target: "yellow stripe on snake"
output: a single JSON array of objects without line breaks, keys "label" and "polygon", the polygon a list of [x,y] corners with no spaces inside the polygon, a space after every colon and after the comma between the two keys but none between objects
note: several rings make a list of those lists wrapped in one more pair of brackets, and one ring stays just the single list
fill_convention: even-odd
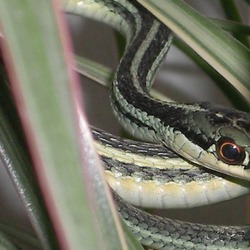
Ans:
[{"label": "yellow stripe on snake", "polygon": [[172,102],[162,102],[151,97],[149,92],[156,72],[169,48],[172,37],[169,29],[134,1],[116,0],[64,0],[66,12],[81,15],[109,24],[120,32],[126,37],[127,43],[126,49],[115,74],[110,93],[112,106],[116,116],[125,129],[137,137],[149,139],[162,145],[160,146],[152,144],[134,142],[118,138],[96,129],[93,130],[97,150],[102,158],[109,184],[118,194],[114,194],[118,210],[120,214],[133,233],[143,245],[156,249],[250,249],[250,226],[220,226],[195,224],[167,219],[148,214],[126,203],[123,199],[135,205],[141,206],[166,208],[199,206],[233,198],[249,192],[250,168],[249,156],[250,148],[250,114],[208,103],[181,104]]}]

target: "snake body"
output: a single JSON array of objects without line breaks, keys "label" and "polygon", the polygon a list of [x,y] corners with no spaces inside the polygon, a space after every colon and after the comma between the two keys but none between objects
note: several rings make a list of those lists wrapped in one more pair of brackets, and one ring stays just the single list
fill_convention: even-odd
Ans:
[{"label": "snake body", "polygon": [[249,226],[225,226],[205,225],[189,223],[155,216],[139,210],[121,200],[118,196],[114,194],[118,206],[118,210],[122,217],[133,233],[140,241],[144,245],[149,246],[154,249],[180,250],[189,249],[201,250],[202,249],[211,250],[250,249],[250,230]]},{"label": "snake body", "polygon": [[98,153],[101,157],[105,170],[106,178],[109,184],[123,199],[132,204],[137,206],[151,208],[187,208],[212,204],[218,202],[228,200],[249,193],[250,189],[250,183],[247,181],[239,180],[192,164],[181,158],[176,154],[159,144],[144,143],[121,138],[110,134],[97,128],[92,128],[96,148]]},{"label": "snake body", "polygon": [[[71,13],[82,14],[91,18],[105,22],[117,29],[124,34],[127,40],[127,47],[118,67],[111,89],[111,98],[114,111],[123,126],[135,136],[144,137],[146,133],[152,140],[162,143],[192,163],[201,165],[224,174],[243,179],[250,180],[249,146],[250,142],[249,136],[250,114],[231,109],[206,103],[184,104],[168,103],[157,100],[151,97],[149,93],[156,71],[168,50],[171,40],[170,30],[145,10],[131,1],[119,0],[65,0],[67,11]],[[118,210],[123,218],[134,234],[144,245],[159,249],[250,249],[250,226],[212,226],[187,223],[160,218],[143,212],[125,203],[118,196],[114,195],[118,205]],[[115,162],[103,156],[103,161],[107,163],[107,170]]]}]

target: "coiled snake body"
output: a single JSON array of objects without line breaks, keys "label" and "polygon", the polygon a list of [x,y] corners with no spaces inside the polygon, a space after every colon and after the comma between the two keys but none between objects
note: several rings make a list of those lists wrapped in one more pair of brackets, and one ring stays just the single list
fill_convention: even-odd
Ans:
[{"label": "coiled snake body", "polygon": [[[118,0],[65,0],[66,10],[71,13],[80,14],[109,24],[124,34],[127,40],[127,46],[116,72],[111,89],[111,100],[113,109],[121,124],[130,132],[136,136],[144,138],[146,134],[150,139],[161,143],[188,161],[232,177],[244,179],[246,184],[250,179],[250,163],[249,159],[250,147],[250,114],[231,109],[206,103],[182,104],[171,102],[162,102],[151,97],[149,93],[155,74],[169,48],[171,41],[171,33],[169,29],[144,9],[132,1]],[[147,214],[123,202],[119,196],[115,195],[118,205],[118,210],[134,234],[142,243],[155,249],[250,249],[250,227],[198,225],[165,219]],[[114,158],[102,155],[108,173],[114,168]],[[142,179],[141,170],[136,170],[139,185]],[[242,187],[236,195],[246,193],[249,189]],[[132,175],[128,168],[122,175]],[[98,143],[98,131],[93,131],[96,138]],[[117,189],[116,183],[112,188]],[[99,145],[104,145],[103,140]]]}]

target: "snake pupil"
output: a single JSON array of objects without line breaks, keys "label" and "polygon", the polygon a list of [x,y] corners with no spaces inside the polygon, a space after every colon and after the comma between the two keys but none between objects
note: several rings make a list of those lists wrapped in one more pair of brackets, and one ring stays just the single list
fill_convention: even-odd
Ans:
[{"label": "snake pupil", "polygon": [[217,153],[220,159],[224,162],[228,164],[241,164],[243,161],[245,157],[245,153],[243,148],[239,146],[233,141],[231,139],[225,138],[221,138],[217,143]]}]

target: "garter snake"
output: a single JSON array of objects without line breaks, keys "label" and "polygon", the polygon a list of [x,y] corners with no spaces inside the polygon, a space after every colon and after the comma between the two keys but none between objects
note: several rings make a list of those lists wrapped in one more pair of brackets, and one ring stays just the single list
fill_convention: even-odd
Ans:
[{"label": "garter snake", "polygon": [[[112,106],[117,117],[125,128],[137,137],[144,137],[146,133],[152,140],[160,142],[191,162],[228,175],[250,181],[249,144],[249,130],[250,118],[249,114],[232,109],[206,103],[185,104],[169,103],[162,102],[151,97],[149,91],[156,71],[168,50],[171,40],[170,30],[143,9],[131,4],[131,1],[119,0],[107,0],[103,1],[97,0],[68,0],[66,10],[72,13],[81,14],[109,24],[116,28],[126,36],[128,45],[117,69],[111,89]],[[221,227],[192,224],[168,220],[161,221],[156,217],[138,211],[115,196],[118,203],[118,209],[123,218],[143,244],[159,249],[250,249],[250,227]]]},{"label": "garter snake", "polygon": [[159,141],[183,157],[192,162],[223,173],[244,179],[250,180],[250,163],[249,159],[250,145],[249,131],[250,115],[240,111],[204,102],[191,104],[181,104],[173,102],[163,102],[151,97],[149,91],[156,71],[168,50],[171,42],[171,36],[168,28],[146,12],[142,12],[126,1],[69,0],[67,10],[71,12],[81,14],[107,23],[126,35],[128,45],[116,72],[111,89],[111,100],[114,111],[121,124],[129,131],[137,137],[148,137],[155,141]]}]

